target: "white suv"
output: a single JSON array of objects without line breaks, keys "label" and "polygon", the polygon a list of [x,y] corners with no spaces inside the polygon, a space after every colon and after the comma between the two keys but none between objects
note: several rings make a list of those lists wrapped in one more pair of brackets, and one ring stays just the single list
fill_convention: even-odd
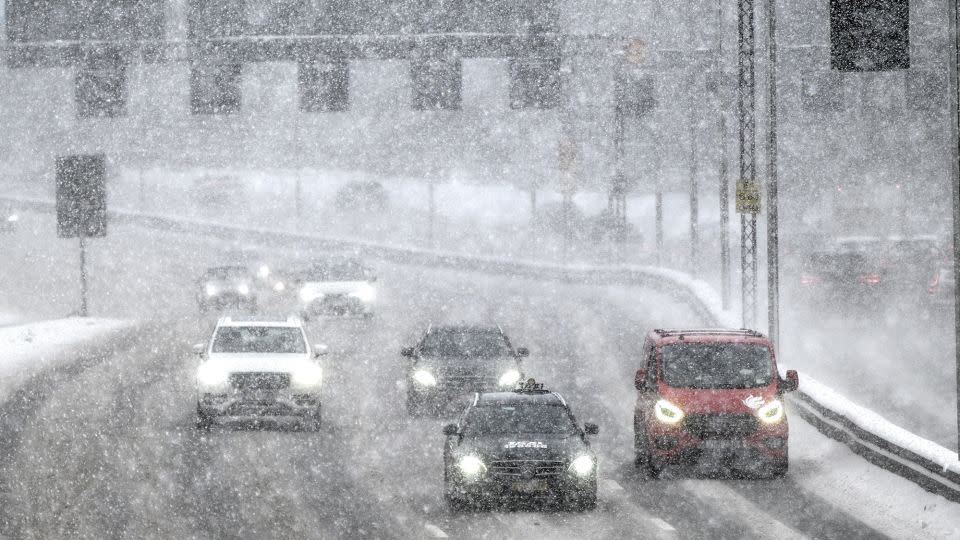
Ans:
[{"label": "white suv", "polygon": [[283,421],[296,420],[304,430],[318,430],[321,422],[321,394],[322,370],[318,358],[326,352],[326,345],[309,346],[302,323],[297,318],[284,321],[259,321],[239,320],[227,317],[219,320],[209,343],[195,345],[194,349],[201,359],[197,372],[197,411],[196,424],[199,429],[208,429],[218,418],[247,421],[265,418]]}]

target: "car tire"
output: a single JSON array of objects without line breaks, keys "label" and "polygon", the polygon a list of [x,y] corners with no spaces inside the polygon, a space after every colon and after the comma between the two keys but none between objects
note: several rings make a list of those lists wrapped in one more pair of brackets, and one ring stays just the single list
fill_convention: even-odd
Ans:
[{"label": "car tire", "polygon": [[783,462],[778,462],[773,465],[770,474],[770,479],[776,479],[783,478],[787,473],[789,469],[789,464],[788,460]]},{"label": "car tire", "polygon": [[665,465],[658,460],[652,457],[651,456],[648,460],[646,468],[650,478],[654,480],[657,480],[661,478]]},{"label": "car tire", "polygon": [[213,424],[213,418],[202,410],[198,404],[195,420],[195,426],[197,430],[204,431],[209,431]]}]

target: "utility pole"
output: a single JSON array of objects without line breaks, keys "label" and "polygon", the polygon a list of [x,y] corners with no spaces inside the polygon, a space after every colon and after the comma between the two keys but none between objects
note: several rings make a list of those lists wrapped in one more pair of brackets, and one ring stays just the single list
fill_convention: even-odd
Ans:
[{"label": "utility pole", "polygon": [[[739,178],[738,183],[744,193],[756,192],[756,147],[754,48],[754,0],[738,0],[738,76]],[[757,308],[757,230],[756,209],[741,212],[741,272],[742,318],[744,327],[754,327]],[[738,192],[738,204],[741,197]]]},{"label": "utility pole", "polygon": [[777,55],[776,32],[776,0],[767,0],[767,11],[768,27],[767,38],[768,60],[768,121],[767,166],[768,179],[767,186],[767,252],[768,272],[767,276],[769,337],[775,345],[779,345],[779,245],[778,212],[778,139],[777,132],[778,126]]},{"label": "utility pole", "polygon": [[[952,149],[951,172],[951,186],[953,217],[953,254],[955,282],[960,282],[960,112],[957,107],[960,102],[960,81],[958,81],[958,69],[960,69],[960,36],[958,30],[960,23],[960,8],[958,8],[958,0],[951,0],[948,18],[951,52],[948,62],[949,80],[949,98],[951,118]],[[957,390],[957,400],[958,452],[960,452],[960,292],[955,291],[955,363]]]},{"label": "utility pole", "polygon": [[694,74],[690,85],[691,97],[689,105],[689,134],[690,140],[689,173],[689,200],[690,222],[690,271],[693,276],[698,276],[700,271],[699,250],[699,205],[698,196],[699,186],[697,177],[698,171],[697,120],[697,113],[694,97],[696,76]]},{"label": "utility pole", "polygon": [[730,280],[729,195],[727,128],[726,74],[723,58],[723,25],[724,19],[723,0],[717,0],[718,12],[718,46],[716,60],[717,86],[717,94],[719,114],[719,137],[721,153],[719,167],[720,240],[721,244],[720,249],[721,294],[722,308],[726,311],[730,306]]}]

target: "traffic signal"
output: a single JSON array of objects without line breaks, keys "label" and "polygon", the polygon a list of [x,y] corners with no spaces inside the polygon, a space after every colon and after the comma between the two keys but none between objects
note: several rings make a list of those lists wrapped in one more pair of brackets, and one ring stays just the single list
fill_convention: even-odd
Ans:
[{"label": "traffic signal", "polygon": [[443,59],[430,58],[411,61],[411,75],[413,90],[413,109],[418,110],[457,110],[461,108],[462,70],[462,63],[459,58],[451,59]]},{"label": "traffic signal", "polygon": [[346,59],[324,60],[313,59],[300,62],[298,68],[298,83],[300,110],[306,112],[335,112],[344,111],[349,108],[349,64]]},{"label": "traffic signal", "polygon": [[100,117],[117,117],[126,115],[127,88],[126,63],[120,52],[115,49],[91,50],[77,71],[75,78],[75,98],[78,118]]},{"label": "traffic signal", "polygon": [[509,63],[510,77],[510,104],[512,109],[524,109],[528,108],[545,109],[555,108],[559,105],[561,93],[560,80],[560,58],[538,58],[511,58]]},{"label": "traffic signal", "polygon": [[831,0],[830,6],[831,52],[831,68],[840,71],[884,71],[910,68],[909,45],[909,0]]},{"label": "traffic signal", "polygon": [[106,235],[106,198],[105,179],[106,173],[105,156],[101,154],[58,157],[56,161],[56,195],[58,236],[62,238],[85,237],[101,237]]},{"label": "traffic signal", "polygon": [[242,64],[238,62],[231,62],[202,61],[191,65],[191,113],[196,114],[227,114],[239,112],[241,105],[241,84]]}]

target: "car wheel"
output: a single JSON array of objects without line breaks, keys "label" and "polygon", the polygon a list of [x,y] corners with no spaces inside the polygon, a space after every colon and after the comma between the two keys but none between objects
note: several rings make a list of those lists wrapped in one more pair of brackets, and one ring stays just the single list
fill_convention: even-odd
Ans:
[{"label": "car wheel", "polygon": [[651,479],[655,480],[660,479],[663,471],[665,467],[665,465],[651,456],[648,458],[647,465],[647,471]]},{"label": "car wheel", "polygon": [[198,430],[205,431],[209,431],[213,424],[213,418],[202,410],[198,404],[195,421],[195,426]]}]

